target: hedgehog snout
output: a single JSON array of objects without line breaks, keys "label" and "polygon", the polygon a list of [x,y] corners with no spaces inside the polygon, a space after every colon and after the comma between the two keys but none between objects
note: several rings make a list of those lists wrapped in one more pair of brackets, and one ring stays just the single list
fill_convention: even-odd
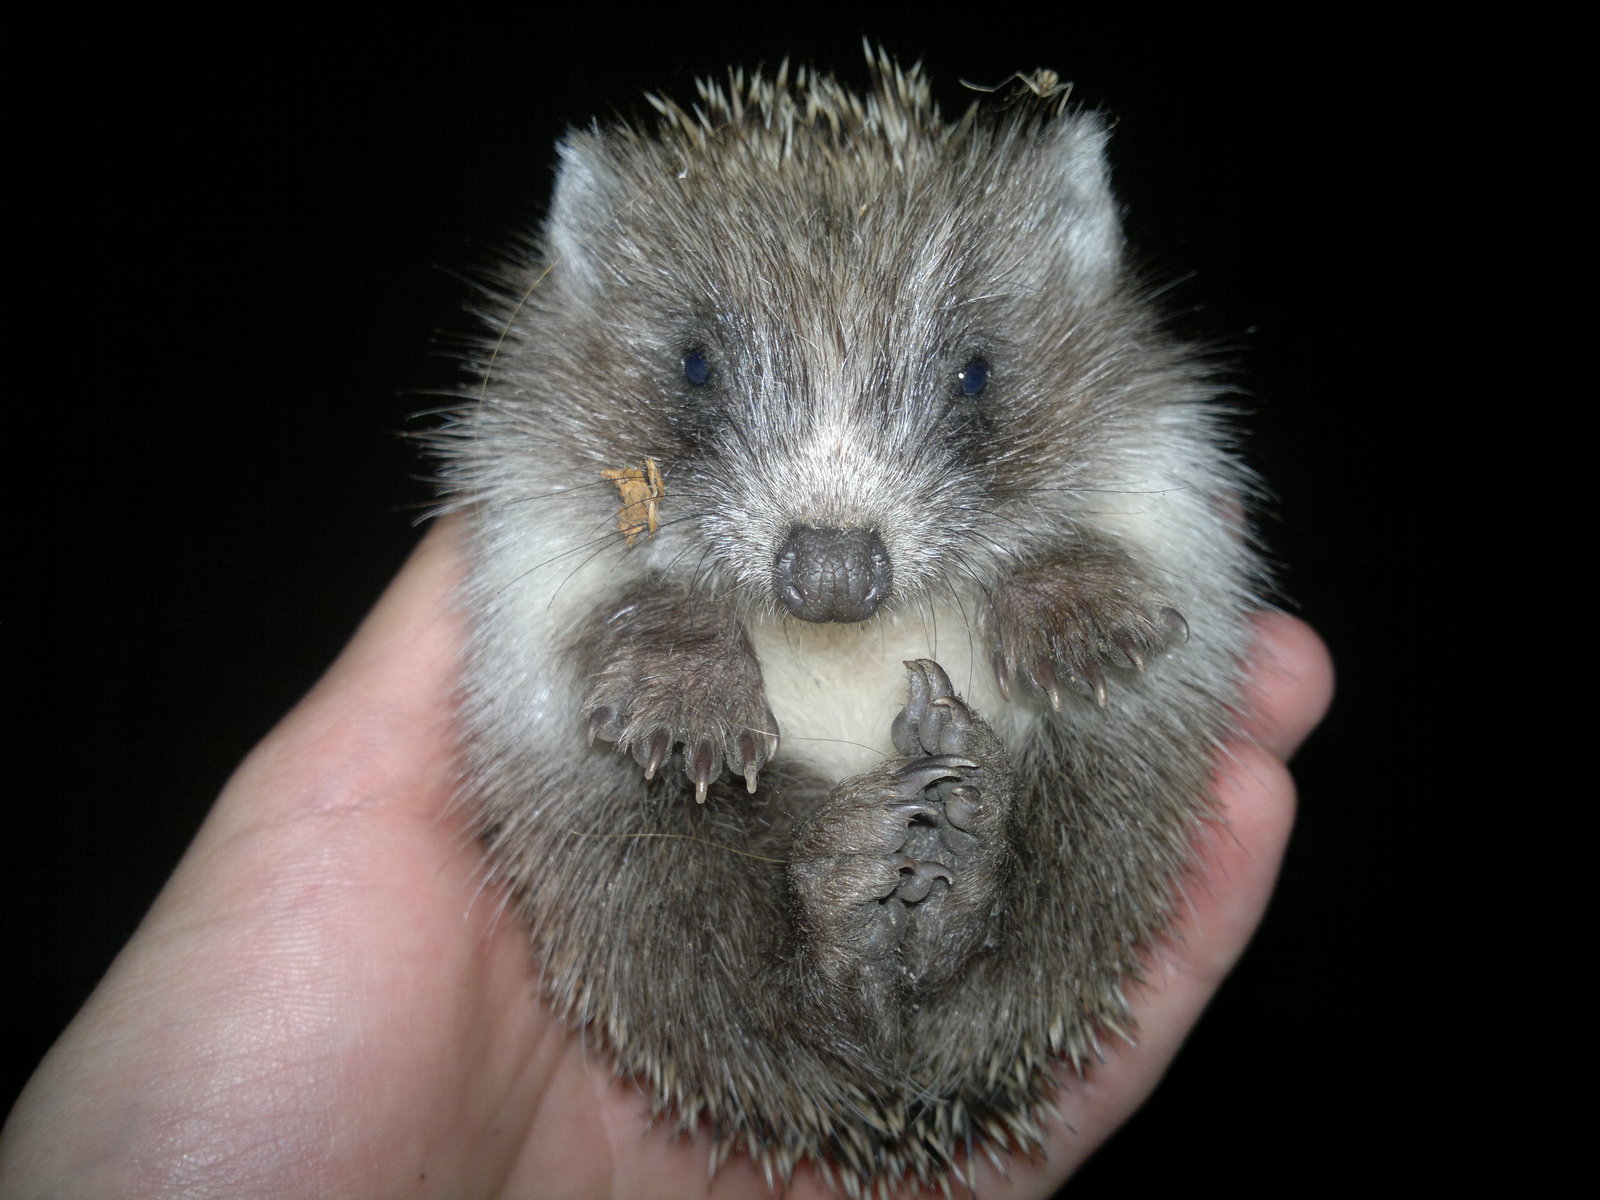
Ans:
[{"label": "hedgehog snout", "polygon": [[795,616],[810,622],[857,622],[872,617],[888,594],[893,574],[887,549],[877,530],[825,528],[796,524],[776,554],[774,567],[775,589],[783,605]]}]

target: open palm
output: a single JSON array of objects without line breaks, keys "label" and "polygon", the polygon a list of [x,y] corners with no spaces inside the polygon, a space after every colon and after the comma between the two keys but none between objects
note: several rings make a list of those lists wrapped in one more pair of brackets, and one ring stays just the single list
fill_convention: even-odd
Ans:
[{"label": "open palm", "polygon": [[[666,1122],[649,1129],[646,1098],[540,1006],[524,932],[496,888],[487,887],[463,815],[452,807],[452,678],[462,630],[449,599],[458,568],[459,533],[446,524],[429,536],[328,675],[239,768],[147,918],[22,1095],[0,1141],[0,1191],[7,1195],[305,1197],[770,1196],[758,1170],[736,1158],[708,1186],[704,1140],[675,1138]],[[1287,837],[1294,793],[1282,761],[1322,714],[1330,690],[1327,660],[1313,633],[1286,617],[1262,620],[1247,743],[1238,745],[1218,787],[1227,823],[1201,840],[1206,887],[1193,889],[1184,930],[1153,952],[1148,985],[1138,995],[1139,1047],[1116,1046],[1086,1080],[1069,1079],[1042,1160],[975,1166],[980,1195],[1045,1196],[1148,1094],[1260,918]],[[827,1194],[807,1177],[789,1191],[795,1198]]]}]

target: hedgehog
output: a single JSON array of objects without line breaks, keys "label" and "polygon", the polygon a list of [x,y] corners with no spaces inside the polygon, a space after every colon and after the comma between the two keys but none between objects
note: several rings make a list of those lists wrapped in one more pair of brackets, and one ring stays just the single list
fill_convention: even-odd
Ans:
[{"label": "hedgehog", "polygon": [[1127,994],[1174,911],[1230,717],[1264,573],[1245,522],[1252,480],[1237,458],[1215,369],[1164,325],[1127,254],[1106,165],[1107,125],[1044,71],[945,119],[925,75],[875,54],[864,91],[806,67],[700,83],[693,107],[652,96],[655,118],[569,133],[546,221],[499,278],[498,334],[475,361],[483,382],[440,439],[448,506],[468,514],[472,562],[459,600],[473,630],[460,685],[465,788],[491,876],[525,919],[546,1002],[650,1097],[658,1117],[709,1137],[711,1168],[739,1152],[781,1184],[807,1163],[852,1198],[911,1184],[949,1190],[973,1152],[1032,1152],[1062,1064],[1089,1070],[1104,1035],[1131,1031]]}]

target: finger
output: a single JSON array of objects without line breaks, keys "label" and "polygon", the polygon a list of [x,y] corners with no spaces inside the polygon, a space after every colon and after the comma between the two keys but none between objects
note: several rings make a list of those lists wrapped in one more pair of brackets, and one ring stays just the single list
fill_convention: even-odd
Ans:
[{"label": "finger", "polygon": [[223,793],[207,825],[230,833],[237,822],[254,823],[361,805],[415,805],[436,816],[440,798],[453,790],[441,774],[452,767],[454,742],[454,678],[460,651],[460,622],[450,603],[460,572],[460,537],[456,522],[442,521],[429,531],[328,671],[243,763]]},{"label": "finger", "polygon": [[1305,622],[1280,612],[1266,612],[1256,619],[1256,638],[1241,706],[1242,730],[1260,746],[1287,761],[1326,714],[1332,698],[1335,672],[1325,644]]},{"label": "finger", "polygon": [[1129,1118],[1155,1088],[1225,977],[1236,963],[1259,924],[1275,884],[1294,817],[1295,791],[1286,767],[1274,754],[1246,739],[1235,744],[1219,770],[1216,789],[1220,820],[1208,822],[1196,839],[1194,867],[1183,877],[1173,928],[1150,949],[1142,982],[1127,985],[1135,1025],[1131,1043],[1109,1035],[1102,1038],[1103,1061],[1092,1064],[1085,1078],[1062,1071],[1063,1090],[1058,1102],[1067,1126],[1051,1129],[1050,1160],[1058,1170],[1073,1169]]}]

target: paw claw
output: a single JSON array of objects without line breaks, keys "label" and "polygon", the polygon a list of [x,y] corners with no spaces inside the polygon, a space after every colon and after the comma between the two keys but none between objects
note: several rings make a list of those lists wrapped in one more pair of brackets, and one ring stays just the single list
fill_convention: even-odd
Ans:
[{"label": "paw claw", "polygon": [[894,805],[890,811],[913,822],[918,818],[927,818],[926,824],[939,825],[941,813],[935,805],[922,801],[910,801]]},{"label": "paw claw", "polygon": [[903,791],[913,797],[934,784],[946,779],[958,778],[961,771],[975,769],[979,765],[971,760],[952,755],[921,758],[897,771],[897,778]]},{"label": "paw claw", "polygon": [[702,739],[691,753],[686,752],[686,768],[689,776],[694,785],[697,803],[704,803],[707,790],[711,781],[721,774],[722,761],[711,739]]},{"label": "paw claw", "polygon": [[1119,632],[1113,635],[1112,640],[1125,661],[1115,665],[1125,665],[1141,672],[1146,671],[1146,662],[1134,638],[1124,632]]},{"label": "paw claw", "polygon": [[919,715],[932,700],[932,688],[922,660],[912,660],[903,664],[909,671],[909,694],[906,708],[912,710]]},{"label": "paw claw", "polygon": [[1094,700],[1098,707],[1104,709],[1107,705],[1108,699],[1107,690],[1103,674],[1099,666],[1092,662],[1085,662],[1082,666],[1080,672],[1082,680],[1088,692]]},{"label": "paw claw", "polygon": [[[1068,690],[1087,697],[1100,708],[1107,708],[1112,682],[1106,669],[1145,671],[1168,646],[1188,639],[1188,624],[1177,610],[1160,602],[1131,570],[1103,560],[1095,570],[1072,572],[1069,564],[1023,572],[994,593],[995,605],[987,619],[994,642],[995,677],[1002,695],[1009,699],[1014,690],[1031,691],[1048,699],[1052,708],[1059,711]],[[1012,681],[1021,678],[1025,687],[1013,690]]]},{"label": "paw claw", "polygon": [[672,748],[672,740],[670,735],[665,729],[656,729],[646,742],[634,745],[634,758],[643,766],[646,779],[652,779],[670,755]]},{"label": "paw claw", "polygon": [[967,746],[973,726],[972,713],[963,702],[954,696],[946,696],[935,702],[934,706],[944,717],[943,727],[938,730],[936,746],[943,753],[958,753]]},{"label": "paw claw", "polygon": [[[585,730],[591,745],[597,740],[615,743],[615,749],[632,757],[643,770],[645,780],[654,780],[681,748],[684,777],[699,803],[705,803],[711,786],[726,774],[742,778],[747,792],[756,793],[760,771],[778,750],[777,722],[760,691],[696,691],[679,686],[669,690],[670,674],[637,678],[615,673],[597,682],[586,701]],[[760,688],[758,676],[752,680],[752,688]]]},{"label": "paw claw", "polygon": [[1010,701],[1012,697],[1011,692],[1011,674],[1004,655],[996,653],[993,657],[993,667],[998,688],[1003,699]]},{"label": "paw claw", "polygon": [[948,791],[945,796],[944,814],[950,824],[959,830],[970,833],[973,822],[979,811],[980,791],[969,784],[959,784]]},{"label": "paw claw", "polygon": [[935,860],[918,860],[907,857],[901,863],[902,880],[893,894],[904,903],[917,903],[925,900],[930,893],[934,882],[940,879],[948,885],[954,884],[954,877],[946,865]]},{"label": "paw claw", "polygon": [[954,689],[951,680],[940,664],[931,659],[916,660],[916,665],[920,667],[926,676],[931,691],[939,698],[954,698]]},{"label": "paw claw", "polygon": [[764,760],[760,753],[755,734],[747,730],[740,734],[738,741],[738,756],[737,765],[738,773],[748,776],[751,771],[759,769]]},{"label": "paw claw", "polygon": [[1047,697],[1053,709],[1059,712],[1062,706],[1061,695],[1061,681],[1053,663],[1047,658],[1039,658],[1033,663],[1029,673],[1030,680],[1036,689]]},{"label": "paw claw", "polygon": [[586,725],[587,742],[592,746],[597,738],[608,741],[615,741],[620,732],[620,714],[614,705],[601,705],[591,712]]},{"label": "paw claw", "polygon": [[1178,610],[1170,607],[1163,607],[1159,613],[1159,617],[1170,638],[1175,638],[1181,644],[1187,644],[1190,639],[1190,629],[1186,620]]}]

